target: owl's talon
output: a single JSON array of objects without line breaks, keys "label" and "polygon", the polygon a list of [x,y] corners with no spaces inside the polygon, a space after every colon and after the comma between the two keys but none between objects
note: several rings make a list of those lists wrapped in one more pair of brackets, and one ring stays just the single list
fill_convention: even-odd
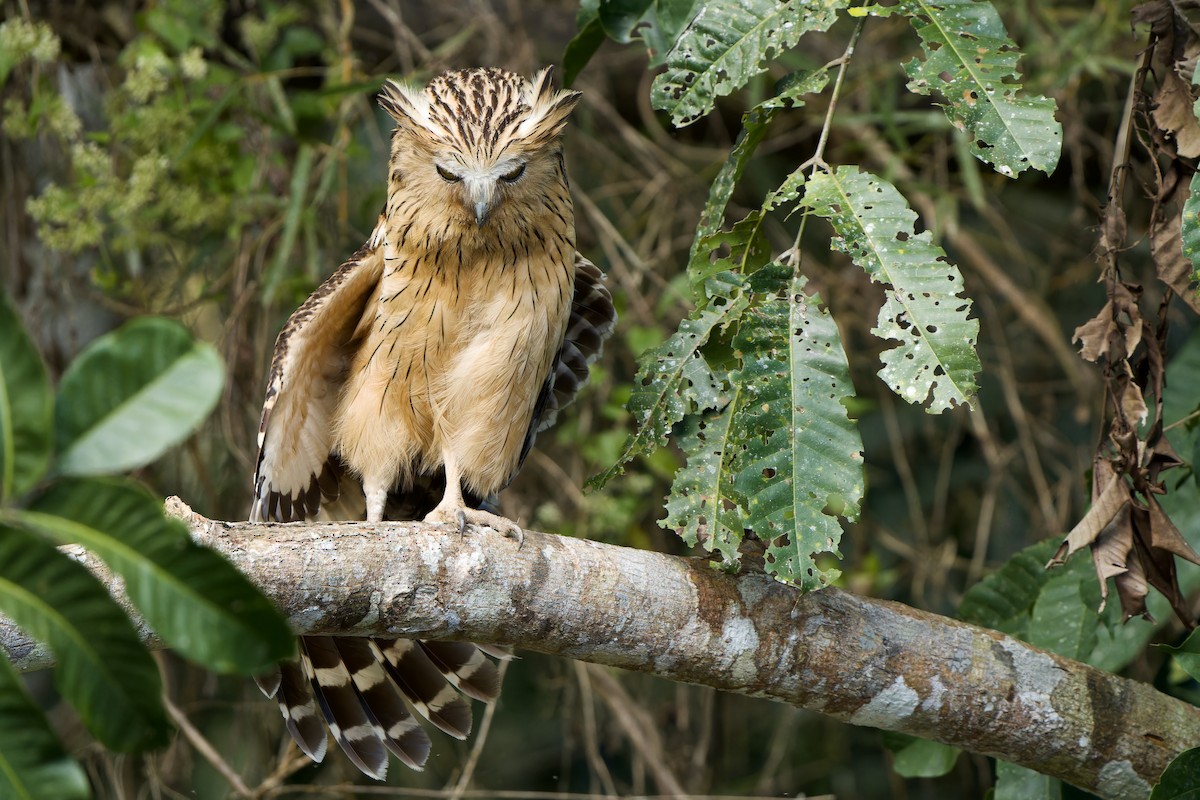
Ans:
[{"label": "owl's talon", "polygon": [[432,511],[424,518],[425,522],[437,524],[453,524],[460,534],[465,534],[467,523],[494,529],[506,537],[516,539],[519,547],[523,544],[524,531],[517,523],[505,517],[482,510],[464,507],[446,508],[440,506]]}]

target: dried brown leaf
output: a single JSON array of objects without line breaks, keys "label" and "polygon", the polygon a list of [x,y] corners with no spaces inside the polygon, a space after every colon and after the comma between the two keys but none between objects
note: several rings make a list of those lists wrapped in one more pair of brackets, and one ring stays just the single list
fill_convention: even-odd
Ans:
[{"label": "dried brown leaf", "polygon": [[[1106,484],[1094,500],[1091,508],[1069,533],[1047,567],[1058,566],[1064,563],[1066,558],[1085,546],[1091,545],[1121,510],[1130,504],[1129,488],[1126,482],[1110,470]],[[1106,463],[1100,460],[1097,464]]]},{"label": "dried brown leaf", "polygon": [[1187,608],[1186,599],[1179,588],[1174,554],[1168,550],[1155,547],[1152,542],[1154,534],[1150,509],[1134,505],[1131,510],[1134,532],[1135,560],[1140,562],[1145,572],[1148,582],[1168,600],[1179,619],[1189,625],[1194,625]]},{"label": "dried brown leaf", "polygon": [[1148,482],[1153,486],[1159,482],[1159,476],[1162,471],[1167,470],[1181,466],[1185,463],[1173,448],[1169,440],[1163,433],[1163,422],[1160,414],[1147,439],[1144,455],[1145,467]]},{"label": "dried brown leaf", "polygon": [[1162,81],[1154,97],[1155,106],[1152,115],[1158,127],[1174,136],[1178,155],[1189,158],[1200,156],[1200,124],[1193,110],[1195,99],[1192,95],[1191,84],[1182,79],[1174,69],[1162,76]]},{"label": "dried brown leaf", "polygon": [[1116,576],[1114,581],[1121,604],[1123,621],[1127,621],[1134,616],[1141,616],[1148,621],[1154,621],[1146,606],[1146,599],[1149,588],[1141,560],[1136,555],[1128,560],[1128,570]]},{"label": "dried brown leaf", "polygon": [[1143,288],[1135,284],[1115,283],[1112,288],[1109,300],[1096,316],[1074,330],[1072,341],[1081,343],[1081,356],[1087,360],[1095,362],[1102,356],[1112,364],[1125,359],[1141,344],[1143,322],[1138,302]]},{"label": "dried brown leaf", "polygon": [[1175,291],[1176,295],[1196,313],[1200,314],[1200,292],[1196,292],[1192,287],[1193,266],[1189,259],[1183,254],[1181,232],[1181,211],[1175,208],[1176,213],[1165,213],[1165,219],[1156,219],[1152,224],[1150,232],[1150,246],[1158,277]]},{"label": "dried brown leaf", "polygon": [[1194,550],[1159,504],[1154,496],[1149,496],[1148,501],[1149,508],[1148,512],[1150,532],[1150,544],[1156,550],[1166,552],[1185,559],[1200,566],[1200,555]]},{"label": "dried brown leaf", "polygon": [[1080,354],[1086,361],[1095,362],[1102,356],[1108,356],[1110,332],[1115,329],[1112,313],[1112,304],[1110,300],[1097,315],[1082,325],[1077,327],[1073,334],[1072,341],[1081,343]]},{"label": "dried brown leaf", "polygon": [[1124,209],[1116,203],[1110,203],[1104,209],[1103,218],[1101,222],[1099,246],[1101,253],[1109,253],[1123,250],[1127,232],[1127,223]]},{"label": "dried brown leaf", "polygon": [[1130,421],[1132,427],[1140,426],[1145,422],[1148,416],[1148,409],[1140,386],[1127,375],[1116,376],[1112,383],[1112,390],[1115,402],[1120,409],[1126,420]]},{"label": "dried brown leaf", "polygon": [[1173,24],[1173,10],[1168,0],[1154,0],[1136,5],[1131,12],[1131,24],[1135,26],[1141,24],[1150,24],[1152,36],[1163,38],[1172,34]]},{"label": "dried brown leaf", "polygon": [[1129,571],[1128,558],[1133,549],[1133,532],[1129,517],[1129,506],[1124,506],[1091,545],[1091,553],[1101,592],[1101,603],[1098,611],[1102,612],[1106,605],[1108,593],[1107,579],[1125,574]]}]

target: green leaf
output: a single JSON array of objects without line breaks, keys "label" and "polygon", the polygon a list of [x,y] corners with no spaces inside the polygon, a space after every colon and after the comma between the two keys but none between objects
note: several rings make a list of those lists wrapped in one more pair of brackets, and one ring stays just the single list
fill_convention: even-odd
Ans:
[{"label": "green leaf", "polygon": [[46,369],[33,343],[6,294],[0,292],[0,502],[24,493],[34,486],[46,471],[52,452],[53,397]]},{"label": "green leaf", "polygon": [[0,657],[0,797],[22,800],[39,800],[44,797],[59,800],[83,800],[91,795],[86,775],[80,765],[68,756],[36,703],[30,698],[19,675],[5,658]]},{"label": "green leaf", "polygon": [[124,579],[127,594],[149,624],[169,645],[189,658],[218,671],[251,674],[293,654],[295,641],[284,619],[250,582],[219,554],[194,543],[181,522],[165,517],[160,502],[139,486],[122,479],[81,478],[58,481],[20,518],[60,544],[82,544]]},{"label": "green leaf", "polygon": [[[803,106],[802,95],[821,91],[828,82],[828,73],[823,69],[810,72],[792,73],[779,82],[773,95],[742,116],[742,128],[726,161],[710,187],[708,199],[697,226],[689,261],[694,258],[704,239],[714,234],[720,229],[729,200],[751,157],[766,133],[770,123],[781,109]],[[803,182],[803,174],[795,172]]]},{"label": "green leaf", "polygon": [[654,0],[601,0],[597,11],[599,19],[607,36],[618,43],[626,44],[633,40],[635,30],[654,4]]},{"label": "green leaf", "polygon": [[1158,645],[1171,653],[1182,668],[1195,680],[1200,681],[1200,628],[1192,631],[1182,644],[1177,647]]},{"label": "green leaf", "polygon": [[1183,752],[1174,758],[1163,773],[1150,795],[1149,800],[1200,800],[1200,746]]},{"label": "green leaf", "polygon": [[0,524],[0,611],[33,637],[47,643],[56,657],[56,686],[99,740],[116,751],[130,751],[166,744],[169,726],[161,703],[162,684],[155,662],[142,646],[130,620],[91,573],[44,540],[25,531]]},{"label": "green leaf", "polygon": [[907,778],[925,778],[938,777],[949,773],[953,768],[961,751],[957,748],[930,740],[893,732],[883,732],[883,741],[893,758],[893,768],[898,775]]},{"label": "green leaf", "polygon": [[674,529],[688,546],[700,545],[710,552],[718,550],[727,566],[739,562],[738,546],[742,539],[744,526],[741,521],[739,499],[733,491],[730,473],[732,453],[727,447],[734,408],[738,403],[741,386],[735,385],[732,389],[734,396],[724,409],[709,415],[689,417],[675,441],[686,455],[686,464],[677,471],[666,504],[667,517],[659,522],[661,527]]},{"label": "green leaf", "polygon": [[[752,274],[770,261],[770,245],[761,234],[762,213],[753,211],[727,231],[719,230],[694,243],[688,266],[689,286],[696,302],[702,305],[714,297],[728,299],[733,289],[725,285],[725,279],[718,277],[723,275],[735,281],[741,281],[735,276]],[[728,250],[725,257],[716,257],[718,253]]]},{"label": "green leaf", "polygon": [[884,180],[851,167],[841,167],[831,173],[819,173],[809,180],[802,203],[815,213],[830,220],[836,233],[834,244],[885,288],[887,298],[873,332],[882,338],[898,340],[901,344],[880,354],[885,367],[878,373],[898,396],[916,405],[932,398],[926,410],[938,414],[953,404],[969,402],[976,390],[975,375],[981,368],[975,345],[979,327],[978,320],[967,318],[972,302],[961,296],[964,281],[957,267],[947,261],[944,251],[932,242],[930,232],[914,233],[915,216],[894,186]]},{"label": "green leaf", "polygon": [[[783,283],[787,292],[765,296],[744,313],[734,344],[744,360],[732,381],[741,388],[728,446],[735,453],[732,479],[735,490],[743,500],[747,526],[767,543],[766,570],[781,580],[812,590],[836,578],[836,570],[821,571],[814,562],[813,553],[836,552],[842,531],[837,518],[857,519],[864,483],[861,437],[843,402],[854,394],[848,366],[835,322],[816,297],[804,294],[805,278],[799,277]],[[771,277],[765,269],[754,276],[764,284]],[[770,267],[790,277],[790,267]]]},{"label": "green leaf", "polygon": [[123,472],[150,463],[183,439],[202,422],[215,405],[223,384],[223,369],[219,356],[210,345],[197,341],[179,324],[162,318],[140,318],[96,340],[71,364],[58,387],[57,430],[61,473],[79,475]]},{"label": "green leaf", "polygon": [[567,43],[562,59],[563,69],[563,84],[567,89],[571,86],[606,38],[604,29],[598,17],[594,17],[580,28],[578,33]]},{"label": "green leaf", "polygon": [[997,777],[992,800],[1062,800],[1062,785],[1060,781],[1027,768],[997,759],[996,764]]},{"label": "green leaf", "polygon": [[996,571],[985,577],[969,589],[960,603],[959,618],[971,623],[1017,636],[1025,636],[1029,615],[1043,587],[1051,577],[1045,566],[1058,548],[1059,540],[1055,538],[1037,543],[1018,552]]},{"label": "green leaf", "polygon": [[1049,174],[1056,168],[1062,145],[1062,126],[1055,118],[1055,101],[1042,96],[1022,96],[1017,65],[1020,55],[992,4],[983,0],[902,0],[892,7],[872,7],[873,13],[905,15],[921,39],[925,60],[914,59],[905,66],[911,91],[926,95],[936,92],[946,100],[945,113],[955,127],[968,132],[970,152],[1002,174],[1012,178],[1030,166]]},{"label": "green leaf", "polygon": [[1192,264],[1193,270],[1190,282],[1194,291],[1200,294],[1200,287],[1195,286],[1200,280],[1200,171],[1193,176],[1190,184],[1188,197],[1183,206],[1181,227],[1182,235],[1182,248],[1184,254]]},{"label": "green leaf", "polygon": [[[1030,644],[1072,659],[1080,660],[1091,654],[1097,643],[1097,625],[1100,621],[1095,610],[1095,605],[1086,601],[1082,593],[1082,581],[1078,575],[1067,573],[1051,577],[1044,585],[1033,608],[1029,624],[1027,640]],[[1096,583],[1093,576],[1089,585]]]},{"label": "green leaf", "polygon": [[745,85],[749,79],[765,70],[768,59],[794,47],[805,32],[826,30],[836,20],[836,12],[848,4],[843,0],[704,0],[666,57],[667,71],[654,79],[651,100],[654,107],[669,112],[676,127],[687,126],[712,110],[716,98],[730,93]]},{"label": "green leaf", "polygon": [[691,316],[681,322],[678,331],[659,346],[645,353],[639,358],[639,368],[627,406],[638,428],[627,439],[616,462],[608,469],[588,481],[588,487],[598,488],[623,471],[623,465],[634,457],[664,445],[671,428],[687,414],[701,412],[721,405],[722,384],[700,351],[715,329],[737,318],[748,302],[738,283],[740,279],[731,273],[724,273],[728,285],[725,296],[717,296],[710,303],[695,310]]}]

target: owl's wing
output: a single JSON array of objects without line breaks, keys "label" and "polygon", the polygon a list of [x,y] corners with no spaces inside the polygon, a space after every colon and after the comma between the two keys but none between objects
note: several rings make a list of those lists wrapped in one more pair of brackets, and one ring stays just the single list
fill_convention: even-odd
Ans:
[{"label": "owl's wing", "polygon": [[617,317],[611,294],[606,286],[604,273],[590,261],[577,252],[575,258],[575,290],[568,325],[561,348],[549,378],[548,393],[541,414],[536,414],[532,424],[535,431],[545,430],[553,425],[560,410],[570,404],[588,381],[590,365],[602,354],[603,343],[613,332]]},{"label": "owl's wing", "polygon": [[259,447],[250,520],[287,522],[314,518],[322,503],[338,498],[342,464],[331,455],[332,419],[352,354],[353,338],[368,300],[381,279],[383,264],[381,248],[364,247],[329,277],[291,316],[276,341],[259,430]]}]

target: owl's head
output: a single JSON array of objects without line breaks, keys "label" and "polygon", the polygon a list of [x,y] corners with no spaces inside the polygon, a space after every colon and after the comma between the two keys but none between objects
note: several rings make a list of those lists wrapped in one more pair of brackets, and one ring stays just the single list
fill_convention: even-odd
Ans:
[{"label": "owl's head", "polygon": [[445,72],[422,89],[388,80],[378,101],[397,123],[392,145],[390,182],[393,188],[431,200],[441,197],[449,200],[455,217],[481,228],[501,214],[515,219],[531,213],[546,198],[565,186],[561,155],[560,135],[581,93],[553,88],[550,67],[539,72],[530,81],[513,73],[491,67]]}]

